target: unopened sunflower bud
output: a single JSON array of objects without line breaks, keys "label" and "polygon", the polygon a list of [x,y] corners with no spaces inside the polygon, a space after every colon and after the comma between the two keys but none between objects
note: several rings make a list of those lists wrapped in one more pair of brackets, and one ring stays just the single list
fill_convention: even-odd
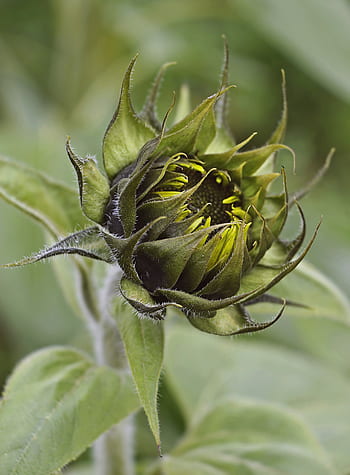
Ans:
[{"label": "unopened sunflower bud", "polygon": [[[92,159],[81,159],[73,151],[67,141],[67,151],[78,177],[82,208],[86,216],[96,223],[91,227],[71,235],[40,254],[14,265],[31,262],[58,254],[75,253],[119,265],[123,273],[120,283],[120,292],[140,315],[163,320],[168,305],[180,308],[194,326],[206,332],[225,335],[256,331],[268,327],[281,316],[285,304],[284,300],[270,295],[268,291],[299,264],[310,248],[316,233],[304,250],[297,255],[305,236],[305,220],[299,204],[288,200],[285,171],[274,172],[274,154],[282,149],[292,150],[280,143],[286,128],[287,110],[284,78],[282,74],[283,108],[281,120],[268,142],[264,146],[246,151],[241,150],[256,134],[235,145],[225,124],[226,95],[229,88],[226,83],[228,50],[219,91],[206,99],[192,111],[188,112],[187,91],[180,99],[175,123],[168,127],[167,122],[173,105],[161,124],[155,112],[155,102],[164,67],[160,71],[144,107],[138,116],[134,110],[130,98],[130,79],[135,60],[131,62],[124,78],[119,104],[105,134],[103,145],[103,157],[106,176],[100,172]],[[282,310],[270,321],[258,324],[248,315],[247,306],[262,300],[282,304]],[[302,223],[300,234],[287,243],[280,238],[290,207],[296,204]],[[280,193],[272,194],[269,185],[276,180],[280,182]]]},{"label": "unopened sunflower bud", "polygon": [[[296,259],[292,259],[302,243],[301,237],[288,244],[278,239],[288,214],[288,200],[284,169],[279,173],[273,173],[273,155],[280,149],[291,149],[277,142],[283,137],[286,121],[286,103],[283,83],[284,107],[281,120],[270,142],[262,147],[244,152],[239,151],[255,134],[237,145],[232,142],[227,146],[229,133],[218,128],[223,121],[218,117],[218,104],[229,89],[223,83],[219,92],[209,97],[190,113],[169,128],[154,119],[156,89],[150,94],[151,100],[144,108],[148,113],[137,116],[130,101],[130,78],[135,60],[132,60],[124,79],[118,109],[106,132],[103,146],[105,167],[110,180],[110,197],[101,222],[105,238],[124,274],[120,286],[121,293],[140,314],[159,319],[164,318],[166,306],[173,305],[179,307],[197,328],[219,334],[231,334],[262,329],[274,322],[258,323],[252,321],[243,305],[253,299],[257,300],[299,263],[306,251]],[[281,194],[269,195],[269,185],[279,177],[281,181]],[[269,254],[279,253],[277,266],[269,267]]]}]

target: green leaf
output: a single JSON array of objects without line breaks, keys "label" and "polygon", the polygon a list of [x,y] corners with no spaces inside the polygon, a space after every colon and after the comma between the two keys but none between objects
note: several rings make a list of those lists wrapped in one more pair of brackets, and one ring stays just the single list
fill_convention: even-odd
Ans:
[{"label": "green leaf", "polygon": [[133,108],[130,97],[130,81],[133,68],[136,61],[136,56],[130,63],[123,81],[118,107],[108,127],[104,137],[103,146],[103,157],[105,169],[110,179],[113,179],[117,173],[131,163],[136,160],[140,150],[145,143],[155,137],[155,134],[151,127],[149,126],[137,116]]},{"label": "green leaf", "polygon": [[[349,78],[350,74],[349,57],[350,10],[347,2],[343,0],[334,0],[330,2],[326,0],[296,0],[292,2],[285,0],[264,0],[259,2],[252,0],[241,0],[233,4],[240,15],[244,16],[249,24],[253,26],[278,48],[290,57],[316,80],[333,94],[337,94],[341,99],[350,100],[350,89]],[[331,36],[332,41],[328,41]]]},{"label": "green leaf", "polygon": [[17,207],[38,221],[57,238],[60,235],[65,234],[86,226],[88,221],[81,212],[78,195],[75,191],[55,181],[36,171],[10,160],[0,158],[0,197]]},{"label": "green leaf", "polygon": [[[350,427],[347,422],[350,417],[350,408],[348,402],[350,395],[350,382],[346,373],[304,354],[298,349],[294,351],[282,347],[280,341],[275,345],[261,342],[261,338],[229,341],[197,333],[188,329],[174,328],[168,336],[165,360],[165,368],[168,382],[188,421],[191,420],[194,411],[200,411],[231,398],[247,398],[258,403],[278,404],[281,408],[288,407],[305,420],[309,427],[331,456],[340,473],[345,473],[350,463],[349,452],[346,447],[350,438]],[[317,338],[317,328],[315,322],[308,335],[314,345]],[[325,334],[321,342],[327,342]]]},{"label": "green leaf", "polygon": [[324,453],[311,432],[301,418],[288,409],[264,403],[258,403],[246,400],[230,398],[224,401],[216,402],[199,411],[195,411],[191,426],[185,436],[171,454],[165,457],[162,467],[164,475],[181,474],[200,474],[204,473],[241,475],[250,474],[279,474],[324,475],[334,473],[330,466]]},{"label": "green leaf", "polygon": [[138,318],[129,308],[126,310],[121,306],[118,300],[113,308],[113,315],[117,322],[117,325],[121,335],[131,370],[139,396],[157,445],[160,451],[160,445],[159,420],[157,408],[157,397],[159,380],[163,362],[163,349],[164,343],[163,326],[154,320],[142,318]]},{"label": "green leaf", "polygon": [[139,401],[134,391],[131,378],[126,374],[119,373],[107,367],[97,367],[83,354],[75,350],[62,347],[53,347],[36,352],[20,363],[8,381],[0,406],[0,468],[5,474],[47,475],[59,469],[82,453],[97,437],[139,407]]}]

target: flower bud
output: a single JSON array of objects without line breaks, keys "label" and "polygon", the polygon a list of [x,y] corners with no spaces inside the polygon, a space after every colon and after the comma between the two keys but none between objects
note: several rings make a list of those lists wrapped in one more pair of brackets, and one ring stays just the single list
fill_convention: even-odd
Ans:
[{"label": "flower bud", "polygon": [[[242,151],[256,133],[236,145],[226,124],[228,53],[227,46],[220,89],[191,111],[188,102],[188,90],[183,87],[173,125],[167,125],[174,102],[160,123],[155,112],[155,104],[161,79],[170,62],[162,67],[142,111],[136,115],[130,99],[130,80],[136,57],[131,62],[123,80],[118,107],[106,131],[103,143],[103,159],[106,175],[100,172],[93,158],[78,158],[68,140],[65,148],[77,174],[82,211],[93,222],[92,226],[72,234],[36,255],[7,266],[23,265],[60,254],[77,254],[119,266],[123,274],[120,280],[120,292],[140,316],[163,320],[168,305],[180,309],[193,326],[203,331],[223,335],[257,331],[268,327],[280,317],[287,302],[271,295],[267,292],[298,265],[311,247],[319,227],[303,251],[299,252],[305,236],[305,218],[297,201],[288,199],[285,170],[274,172],[274,156],[280,149],[287,149],[294,156],[293,150],[281,143],[287,122],[287,107],[284,77],[282,73],[283,109],[281,119],[269,141],[259,148]],[[247,306],[262,301],[283,304],[275,318],[263,323],[253,321],[247,310]],[[280,237],[290,208],[295,205],[301,217],[301,230],[293,240],[287,242]],[[318,180],[328,167],[333,151],[331,151],[324,166],[308,187],[294,196],[302,197]],[[280,193],[271,193],[271,183],[279,180]]]},{"label": "flower bud", "polygon": [[[236,145],[224,125],[225,99],[228,89],[224,79],[219,90],[170,127],[166,126],[169,110],[162,124],[156,118],[155,101],[164,67],[156,79],[154,87],[140,115],[135,114],[130,97],[130,79],[135,59],[131,63],[124,78],[118,108],[105,134],[103,146],[104,166],[110,181],[109,201],[103,208],[103,218],[95,220],[102,224],[103,235],[116,261],[123,271],[120,287],[121,293],[140,315],[158,319],[164,318],[166,307],[172,305],[180,308],[192,324],[201,330],[224,335],[264,329],[280,317],[284,307],[273,320],[263,323],[253,322],[246,309],[247,304],[263,299],[284,303],[281,299],[273,298],[266,292],[295,267],[302,259],[312,243],[295,259],[305,234],[305,223],[301,208],[302,230],[298,237],[287,244],[279,238],[289,210],[285,171],[273,172],[274,155],[279,150],[289,148],[279,143],[285,131],[287,110],[283,75],[283,107],[282,118],[269,142],[262,147],[246,151],[240,151],[256,134]],[[281,182],[281,191],[278,195],[269,193],[271,183],[276,180]],[[105,202],[105,184],[99,199],[100,211],[94,214],[100,216]],[[227,77],[227,63],[225,63],[223,78]]]}]

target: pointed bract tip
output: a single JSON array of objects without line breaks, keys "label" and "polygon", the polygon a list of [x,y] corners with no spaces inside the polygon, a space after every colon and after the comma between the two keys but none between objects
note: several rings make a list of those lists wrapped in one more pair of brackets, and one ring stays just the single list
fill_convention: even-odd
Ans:
[{"label": "pointed bract tip", "polygon": [[327,156],[325,160],[325,162],[324,167],[328,169],[335,153],[336,152],[336,148],[334,147],[332,147]]},{"label": "pointed bract tip", "polygon": [[286,75],[284,67],[283,69],[282,67],[280,71],[281,73],[282,81],[282,85],[284,85],[285,87],[286,83]]},{"label": "pointed bract tip", "polygon": [[157,444],[157,448],[158,454],[160,458],[163,458],[162,450],[161,448],[161,444],[159,444],[161,443]]},{"label": "pointed bract tip", "polygon": [[174,90],[173,93],[172,101],[167,111],[166,112],[161,125],[161,137],[163,137],[165,133],[166,124],[168,119],[176,104],[176,93]]}]

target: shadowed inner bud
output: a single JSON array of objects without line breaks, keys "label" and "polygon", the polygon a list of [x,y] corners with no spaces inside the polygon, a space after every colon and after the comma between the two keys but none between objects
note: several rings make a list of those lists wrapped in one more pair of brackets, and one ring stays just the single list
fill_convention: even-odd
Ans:
[{"label": "shadowed inner bud", "polygon": [[[175,287],[186,291],[203,289],[214,276],[220,272],[233,255],[236,239],[246,239],[250,217],[242,207],[241,192],[227,171],[215,169],[206,170],[203,162],[194,157],[179,153],[172,156],[157,160],[146,176],[137,194],[139,227],[145,226],[143,212],[153,206],[163,216],[169,217],[169,224],[156,236],[157,244],[152,245],[153,255],[149,244],[141,243],[135,255],[135,263],[136,269],[144,284],[151,291],[160,287]],[[192,267],[197,260],[201,264],[195,279],[191,278]],[[175,252],[179,258],[178,262],[169,265]],[[239,237],[240,229],[244,229],[243,237]],[[229,291],[233,288],[230,280]],[[146,241],[152,233],[146,235]],[[240,254],[236,255],[238,262]]]},{"label": "shadowed inner bud", "polygon": [[[179,153],[172,156],[159,158],[147,169],[137,187],[134,204],[136,213],[134,232],[143,231],[151,222],[156,223],[147,229],[132,249],[132,261],[136,271],[144,286],[151,292],[159,288],[174,288],[191,292],[201,292],[208,297],[219,298],[230,295],[234,286],[231,274],[236,272],[240,275],[243,258],[243,248],[252,219],[242,206],[242,192],[227,171],[214,168],[207,170],[204,163],[193,156]],[[122,198],[118,194],[123,188],[133,183],[133,169],[128,179],[124,174],[117,177],[113,185],[116,190],[106,211],[107,225],[111,232],[119,235],[123,234],[124,222],[120,219],[119,208]],[[223,283],[217,289],[215,284],[210,287],[208,283],[222,272]],[[164,220],[157,222],[158,217]]]}]

